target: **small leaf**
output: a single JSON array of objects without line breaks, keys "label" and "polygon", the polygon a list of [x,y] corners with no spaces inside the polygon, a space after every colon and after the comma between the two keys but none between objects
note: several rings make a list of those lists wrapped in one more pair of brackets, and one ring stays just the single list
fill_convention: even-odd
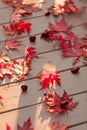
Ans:
[{"label": "small leaf", "polygon": [[[60,87],[61,85],[59,76],[59,72],[57,72],[54,70],[55,66],[50,64],[48,65],[49,67],[45,69],[44,68],[41,75],[37,77],[41,83],[41,87],[40,90],[52,87],[56,88],[55,87],[57,83]],[[50,70],[50,68],[51,68],[51,69]]]},{"label": "small leaf", "polygon": [[23,127],[21,127],[18,123],[18,129],[16,130],[33,130],[35,129],[31,128],[31,124],[32,125],[30,117],[24,122]]},{"label": "small leaf", "polygon": [[47,126],[46,130],[65,130],[69,127],[68,126],[67,124],[63,124],[59,125],[60,123],[59,119],[58,121],[53,122],[50,126]]},{"label": "small leaf", "polygon": [[13,23],[18,23],[20,20],[22,16],[23,15],[27,12],[26,11],[20,8],[16,8],[12,15],[11,16],[10,22]]},{"label": "small leaf", "polygon": [[77,40],[75,41],[70,40],[68,41],[64,39],[62,39],[60,43],[60,48],[63,54],[63,56],[68,57],[78,57],[82,56],[82,51],[80,47],[80,44]]},{"label": "small leaf", "polygon": [[21,43],[21,42],[16,39],[18,38],[12,38],[14,39],[6,40],[5,41],[5,46],[7,50],[11,49],[12,50],[16,50],[19,45],[20,47]]},{"label": "small leaf", "polygon": [[27,47],[25,51],[25,61],[27,62],[31,60],[32,58],[37,57],[39,57],[37,55],[34,47]]},{"label": "small leaf", "polygon": [[25,32],[29,33],[31,29],[30,27],[32,25],[29,23],[23,22],[25,21],[20,21],[20,22],[15,24],[16,30],[19,35],[24,32],[27,31]]},{"label": "small leaf", "polygon": [[0,96],[0,100],[4,99],[2,98],[4,97]]},{"label": "small leaf", "polygon": [[23,22],[25,21],[20,21],[20,22],[13,24],[11,22],[9,27],[7,27],[4,25],[2,26],[4,30],[6,33],[6,34],[13,35],[16,33],[18,33],[18,35],[19,35],[24,32],[25,32],[29,33],[31,29],[31,24],[29,23]]},{"label": "small leaf", "polygon": [[10,126],[7,124],[6,125],[6,130],[12,130]]},{"label": "small leaf", "polygon": [[10,26],[8,27],[4,25],[2,26],[6,34],[10,35],[14,35],[16,31],[15,25],[14,25],[10,23]]},{"label": "small leaf", "polygon": [[74,1],[72,0],[68,0],[70,1],[65,1],[64,10],[65,13],[72,13],[76,12],[78,8],[74,5]]},{"label": "small leaf", "polygon": [[59,32],[65,32],[66,33],[72,29],[72,26],[71,25],[67,25],[66,21],[65,21],[64,17],[59,20],[61,21],[56,21],[56,26],[51,23],[49,23],[49,28],[54,31]]},{"label": "small leaf", "polygon": [[72,64],[74,65],[80,61],[80,57],[76,57],[73,61]]}]

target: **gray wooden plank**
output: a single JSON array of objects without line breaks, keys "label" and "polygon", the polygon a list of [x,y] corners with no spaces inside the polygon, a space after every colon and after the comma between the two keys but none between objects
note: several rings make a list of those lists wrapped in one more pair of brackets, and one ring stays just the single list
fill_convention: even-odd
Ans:
[{"label": "gray wooden plank", "polygon": [[74,126],[76,127],[69,128],[69,130],[87,130],[87,124],[81,124],[83,125]]},{"label": "gray wooden plank", "polygon": [[[31,116],[31,118],[33,125],[32,125],[35,129],[35,130],[39,129],[37,130],[42,130],[46,129],[46,126],[52,122],[58,120],[60,120],[62,124],[63,123],[68,123],[69,127],[70,125],[74,125],[82,122],[86,122],[87,120],[87,108],[86,110],[87,104],[86,102],[87,98],[87,93],[85,93],[78,95],[74,96],[74,99],[75,101],[79,100],[79,105],[74,109],[72,110],[74,111],[69,111],[67,116],[67,114],[57,115],[52,115],[47,112],[44,109],[43,111],[44,106],[42,105],[37,105],[27,108],[21,109],[14,111],[6,113],[0,114],[0,129],[3,130],[5,129],[6,122],[7,123],[11,126],[13,130],[14,130],[18,129],[16,128],[16,124],[18,124],[18,123],[22,126],[24,121],[30,116]],[[78,117],[80,118],[77,118]]]},{"label": "gray wooden plank", "polygon": [[[75,75],[72,74],[71,71],[68,71],[60,73],[61,83],[62,87],[60,87],[57,85],[56,89],[47,89],[40,91],[39,92],[40,87],[40,83],[37,79],[27,80],[29,81],[24,81],[20,83],[16,83],[8,85],[4,85],[3,87],[0,87],[0,95],[3,96],[3,100],[4,106],[0,111],[1,112],[7,111],[13,109],[15,109],[23,107],[32,105],[38,103],[42,101],[42,96],[45,91],[53,91],[53,90],[57,92],[58,93],[62,93],[64,89],[65,90],[71,95],[81,93],[87,91],[86,81],[86,77],[87,71],[86,67],[82,67],[84,68],[80,68],[80,70],[79,74]],[[27,92],[23,93],[22,94],[21,85],[25,84],[29,87],[28,88]],[[32,96],[33,94],[33,98]]]}]

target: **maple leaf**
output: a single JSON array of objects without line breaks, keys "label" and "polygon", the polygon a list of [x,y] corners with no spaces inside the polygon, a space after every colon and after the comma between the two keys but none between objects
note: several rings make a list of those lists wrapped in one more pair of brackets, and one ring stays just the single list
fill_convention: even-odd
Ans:
[{"label": "maple leaf", "polygon": [[17,38],[12,38],[14,39],[6,40],[5,41],[5,46],[7,50],[11,49],[12,50],[16,50],[18,46],[22,45],[21,44],[21,41],[18,41]]},{"label": "maple leaf", "polygon": [[27,4],[23,5],[23,9],[25,10],[27,14],[32,14],[34,12],[41,11],[42,10],[41,7],[34,5],[37,3],[32,3],[34,4]]},{"label": "maple leaf", "polygon": [[24,32],[26,31],[28,34],[30,32],[31,28],[30,29],[31,24],[29,23],[23,22],[25,21],[20,21],[19,23],[15,23],[16,30],[19,35]]},{"label": "maple leaf", "polygon": [[51,10],[53,15],[56,16],[57,16],[64,13],[64,10],[63,5],[56,3],[50,8],[48,9]]},{"label": "maple leaf", "polygon": [[25,55],[27,55],[31,58],[37,57],[37,55],[34,47],[27,47],[25,51]]},{"label": "maple leaf", "polygon": [[59,120],[54,122],[49,126],[47,126],[46,130],[66,130],[68,126],[69,125],[63,124],[62,123],[59,127],[60,121]]},{"label": "maple leaf", "polygon": [[80,47],[80,44],[77,40],[73,42],[72,40],[68,40],[70,41],[63,39],[62,39],[60,43],[60,48],[63,54],[63,56],[68,57],[78,57],[82,56],[82,51]]},{"label": "maple leaf", "polygon": [[73,0],[68,0],[66,1],[67,0],[63,1],[61,4],[59,0],[59,3],[57,2],[55,2],[53,6],[48,9],[49,11],[50,9],[50,13],[51,11],[54,16],[58,16],[58,15],[66,13],[70,14],[73,13],[77,13],[77,14],[85,9],[85,7],[76,7],[76,5],[75,5]]},{"label": "maple leaf", "polygon": [[68,0],[70,1],[65,1],[65,4],[63,8],[64,8],[64,12],[67,13],[73,13],[77,11],[77,7],[74,5],[74,1],[72,0]]},{"label": "maple leaf", "polygon": [[4,25],[2,26],[6,34],[10,35],[14,35],[16,31],[16,29],[15,25],[10,23],[10,26],[8,27]]},{"label": "maple leaf", "polygon": [[[59,72],[57,72],[54,70],[55,66],[50,64],[46,65],[49,67],[47,68],[44,67],[43,72],[42,70],[42,74],[37,77],[40,82],[41,82],[41,86],[40,90],[52,87],[56,88],[55,87],[57,83],[60,87],[61,85],[59,76]],[[50,70],[50,68],[51,68],[51,69]]]},{"label": "maple leaf", "polygon": [[25,121],[22,128],[18,123],[18,129],[16,130],[33,130],[35,129],[31,128],[31,124],[32,125],[30,117],[29,117],[26,122]]},{"label": "maple leaf", "polygon": [[40,1],[42,0],[38,1],[40,0],[13,0],[12,2],[13,12],[11,18],[10,22],[11,20],[11,24],[13,22],[18,23],[21,18],[24,14],[32,14],[34,12],[41,11],[42,9],[42,3],[44,3],[44,0]]},{"label": "maple leaf", "polygon": [[[68,41],[73,40],[71,41],[75,41],[79,39],[74,33],[70,31],[70,32],[67,33],[65,38],[64,39]],[[62,40],[62,39],[63,38],[59,39]]]},{"label": "maple leaf", "polygon": [[54,31],[57,32],[62,32],[66,33],[70,31],[72,29],[72,25],[67,25],[66,21],[65,20],[63,16],[58,23],[58,21],[56,21],[56,26],[51,23],[49,23],[49,28]]},{"label": "maple leaf", "polygon": [[[29,117],[24,123],[22,128],[18,123],[17,130],[33,130],[35,129],[31,128],[32,123],[31,122],[31,118]],[[6,126],[6,130],[12,130],[12,129],[7,123]]]},{"label": "maple leaf", "polygon": [[25,55],[24,59],[25,59],[27,65],[30,65],[31,61],[34,57],[38,58],[38,56],[37,55],[34,47],[27,47],[25,51]]},{"label": "maple leaf", "polygon": [[17,7],[13,13],[12,13],[10,21],[12,23],[18,23],[20,20],[22,15],[23,15],[27,12],[25,10],[18,7],[18,9]]},{"label": "maple leaf", "polygon": [[12,130],[10,126],[7,124],[6,125],[6,130]]},{"label": "maple leaf", "polygon": [[74,65],[80,61],[80,57],[76,57],[73,61],[72,64]]},{"label": "maple leaf", "polygon": [[20,21],[17,23],[12,24],[11,22],[9,27],[7,27],[4,25],[2,26],[4,30],[6,33],[6,34],[13,35],[16,33],[20,34],[19,35],[24,32],[26,31],[28,34],[30,32],[31,28],[30,29],[31,24],[29,23],[27,23],[23,21]]},{"label": "maple leaf", "polygon": [[2,98],[4,97],[0,96],[0,100],[4,99]]},{"label": "maple leaf", "polygon": [[73,103],[72,100],[74,98],[70,98],[66,91],[65,90],[62,97],[60,97],[55,91],[52,95],[49,91],[48,93],[44,93],[44,103],[45,103],[49,106],[44,109],[51,113],[55,114],[56,113],[60,113],[67,112],[67,110],[71,110],[77,106],[78,102]]}]

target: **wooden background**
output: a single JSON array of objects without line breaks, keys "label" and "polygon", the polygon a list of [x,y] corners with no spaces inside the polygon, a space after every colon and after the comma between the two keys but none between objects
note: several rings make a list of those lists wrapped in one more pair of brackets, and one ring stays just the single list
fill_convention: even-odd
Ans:
[{"label": "wooden background", "polygon": [[[14,83],[13,81],[9,81],[8,79],[0,80],[0,95],[4,97],[3,98],[4,107],[0,106],[0,130],[5,130],[6,126],[6,122],[7,123],[12,127],[12,130],[16,130],[17,128],[17,124],[19,123],[22,127],[24,120],[25,122],[30,115],[31,117],[32,125],[35,129],[36,130],[45,130],[47,125],[51,124],[52,121],[56,121],[58,119],[63,123],[68,123],[69,125],[69,130],[87,130],[87,66],[84,65],[80,62],[76,65],[80,67],[80,69],[79,74],[75,75],[71,74],[72,62],[73,58],[63,58],[60,49],[54,49],[54,44],[52,43],[48,43],[45,41],[40,39],[40,34],[48,27],[48,23],[49,21],[53,23],[54,23],[56,19],[57,21],[59,17],[53,17],[52,15],[48,17],[44,16],[46,8],[47,8],[52,5],[54,1],[52,0],[48,0],[48,2],[43,5],[43,10],[39,12],[32,14],[34,15],[24,17],[24,21],[32,23],[32,29],[30,34],[24,34],[20,35],[19,40],[23,41],[21,46],[18,49],[18,51],[10,51],[9,50],[8,55],[10,58],[14,58],[21,59],[24,55],[24,51],[27,46],[31,46],[35,47],[40,58],[38,59],[34,59],[32,62],[32,69],[30,72],[29,76],[28,76],[24,78],[26,79],[21,82]],[[68,115],[65,114],[61,115],[52,115],[47,112],[42,108],[44,107],[43,103],[40,103],[42,99],[42,96],[45,91],[49,91],[51,90],[46,90],[38,91],[40,87],[40,83],[37,81],[36,77],[42,69],[45,63],[48,63],[49,61],[56,65],[57,69],[57,71],[60,71],[60,76],[62,85],[62,89],[58,86],[55,91],[61,94],[64,88],[69,94],[69,95],[73,96],[74,101],[79,101],[79,105],[74,109],[68,113]],[[65,14],[65,19],[67,23],[73,25],[73,32],[80,38],[84,37],[87,33],[87,28],[85,28],[82,24],[82,23],[87,21],[87,7],[78,17],[75,15],[69,15]],[[3,24],[8,25],[9,23],[10,17],[12,13],[12,8],[5,4],[0,0],[0,41],[1,39],[0,48],[2,48],[3,47],[5,38],[8,38],[3,31],[2,26]],[[87,6],[87,0],[75,0],[76,7],[77,6]],[[37,39],[36,40],[36,44],[34,45],[30,43],[29,39],[29,35],[36,35]],[[28,90],[25,94],[21,92],[21,87],[19,87],[23,84],[29,85],[28,86]],[[4,53],[7,53],[5,50],[4,50]]]}]

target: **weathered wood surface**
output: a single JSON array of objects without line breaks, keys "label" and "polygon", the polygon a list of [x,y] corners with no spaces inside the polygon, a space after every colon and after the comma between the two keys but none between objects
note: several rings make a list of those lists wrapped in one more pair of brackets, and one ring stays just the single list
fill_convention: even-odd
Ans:
[{"label": "weathered wood surface", "polygon": [[[54,1],[52,0],[48,0],[48,3],[44,3],[42,11],[32,14],[34,15],[24,17],[23,19],[27,22],[33,23],[32,24],[32,29],[29,35],[28,34],[22,34],[19,38],[22,42],[22,44],[18,49],[17,51],[6,51],[6,49],[5,48],[2,52],[5,54],[9,53],[8,54],[8,55],[11,59],[16,58],[20,60],[24,55],[24,51],[27,46],[32,46],[36,48],[37,53],[39,57],[38,59],[33,59],[31,67],[32,67],[32,70],[31,70],[29,75],[25,77],[23,81],[15,83],[12,81],[7,79],[1,80],[0,81],[0,95],[3,96],[3,102],[4,106],[0,106],[0,130],[5,130],[6,124],[7,122],[12,128],[12,130],[17,130],[17,124],[23,125],[23,122],[30,116],[31,116],[32,126],[33,127],[37,130],[45,130],[47,125],[51,124],[52,121],[55,121],[59,119],[62,123],[68,123],[69,127],[69,130],[87,130],[87,76],[87,66],[84,66],[82,62],[80,62],[75,66],[80,66],[80,70],[78,74],[75,75],[71,73],[72,63],[72,62],[74,58],[64,58],[61,53],[59,46],[55,49],[56,42],[50,43],[40,39],[40,36],[43,31],[48,28],[48,23],[51,22],[55,24],[55,20],[59,20],[62,16],[56,17],[50,16],[48,17],[44,16],[44,14],[46,10],[49,6],[51,6]],[[68,95],[73,96],[74,101],[79,101],[78,105],[73,111],[69,111],[68,115],[65,114],[61,115],[52,115],[43,110],[44,106],[42,102],[43,97],[43,93],[47,91],[51,91],[52,92],[53,90],[57,92],[57,93],[61,95],[64,89],[65,90],[70,94]],[[41,71],[44,65],[49,62],[51,62],[56,65],[56,66],[57,71],[60,71],[60,75],[62,87],[57,86],[56,89],[47,89],[45,90],[39,91],[40,86],[40,82],[38,81],[36,77]],[[72,31],[81,39],[87,34],[87,28],[85,28],[82,24],[87,21],[87,8],[82,12],[82,13],[77,16],[73,14],[74,15],[70,15],[64,14],[65,19],[69,25],[73,25]],[[5,4],[1,0],[0,3],[0,42],[1,40],[0,47],[1,50],[4,46],[4,41],[9,38],[12,38],[10,37],[5,35],[4,30],[3,32],[2,25],[4,24],[9,26],[10,16],[12,12],[12,8]],[[79,7],[83,6],[87,7],[87,1],[87,0],[75,0],[76,5]],[[36,40],[36,44],[31,44],[29,40],[30,35],[36,35],[37,39]],[[22,93],[21,88],[22,83],[28,85],[28,90],[26,93]]]},{"label": "weathered wood surface", "polygon": [[[47,112],[44,110],[42,109],[46,106],[39,104],[40,105],[36,105],[22,109],[17,110],[10,112],[1,114],[0,117],[0,119],[2,119],[0,123],[0,126],[3,128],[5,128],[5,121],[7,124],[7,120],[10,126],[11,125],[13,129],[14,130],[16,129],[16,123],[20,123],[21,126],[23,122],[23,121],[27,119],[30,115],[31,117],[32,122],[33,120],[33,127],[35,127],[35,130],[42,130],[46,129],[46,125],[54,121],[59,119],[60,121],[61,119],[61,123],[67,123],[70,125],[68,126],[73,126],[77,124],[79,123],[77,122],[82,123],[87,122],[87,110],[85,109],[87,105],[85,102],[86,102],[87,98],[87,93],[82,93],[84,94],[80,94],[73,97],[75,102],[76,101],[80,100],[79,101],[79,105],[72,111],[70,111],[69,110],[68,115],[67,114],[59,115],[52,115]],[[20,100],[19,103],[20,105]],[[12,123],[13,121],[14,123]],[[15,125],[13,124],[15,123]],[[80,118],[77,118],[78,117]]]},{"label": "weathered wood surface", "polygon": [[[40,87],[40,84],[38,80],[37,79],[34,79],[30,80],[24,81],[20,83],[15,83],[7,85],[5,85],[2,87],[0,87],[0,94],[3,95],[4,99],[3,101],[4,103],[4,109],[2,109],[0,110],[1,114],[2,112],[14,109],[28,106],[38,103],[42,101],[42,96],[44,92],[44,89],[43,91],[39,91]],[[70,70],[68,71],[67,71],[60,73],[61,82],[62,84],[62,88],[59,87],[61,86],[57,86],[56,91],[58,93],[62,93],[64,89],[71,95],[75,95],[81,93],[83,93],[87,91],[87,85],[85,83],[86,79],[87,71],[85,67],[83,67],[80,69],[80,73],[76,75],[73,75]],[[27,93],[22,93],[21,90],[21,84],[25,84],[28,85],[28,89]],[[34,98],[31,96],[34,95]],[[45,91],[49,91],[51,90],[47,90]],[[20,103],[18,106],[19,101]],[[52,88],[51,91],[53,90]],[[68,82],[69,81],[71,82]],[[54,90],[55,92],[55,89]],[[27,102],[24,102],[25,101]]]}]

